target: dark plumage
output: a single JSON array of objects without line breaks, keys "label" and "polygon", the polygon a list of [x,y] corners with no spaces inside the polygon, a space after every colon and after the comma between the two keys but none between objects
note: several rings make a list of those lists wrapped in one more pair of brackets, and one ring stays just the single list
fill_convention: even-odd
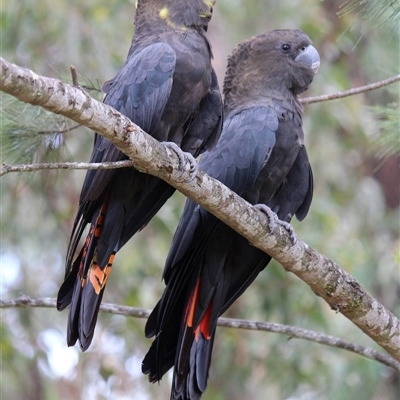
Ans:
[{"label": "dark plumage", "polygon": [[[220,134],[222,122],[222,102],[215,73],[211,65],[211,47],[205,34],[215,0],[138,0],[135,18],[135,32],[127,59],[115,78],[105,83],[102,89],[107,93],[104,102],[122,113],[159,141],[171,141],[195,157],[214,146]],[[68,323],[67,342],[70,347],[79,339],[82,351],[87,349],[93,337],[98,311],[115,254],[136,232],[144,227],[173,193],[174,189],[163,181],[130,168],[125,169],[88,171],[82,189],[78,211],[75,221],[67,254],[65,280],[58,293],[57,308],[61,311],[71,303]],[[115,161],[128,158],[104,138],[96,133],[91,162]],[[87,224],[90,224],[90,230],[83,247],[73,262],[79,241]]]},{"label": "dark plumage", "polygon": [[[307,35],[297,30],[277,30],[253,37],[237,46],[229,59],[224,85],[225,101],[224,105],[225,121],[221,138],[214,149],[202,157],[200,168],[219,180],[253,204],[265,204],[275,211],[281,220],[289,222],[294,214],[300,221],[306,216],[312,199],[313,185],[312,174],[303,140],[302,121],[302,108],[297,98],[297,94],[304,92],[311,83],[319,65],[319,56]],[[246,289],[271,259],[268,255],[253,247],[242,237],[192,201],[188,200],[174,237],[164,270],[166,289],[147,322],[145,332],[147,337],[157,336],[143,362],[142,371],[148,375],[151,382],[158,381],[168,369],[174,366],[171,400],[199,399],[206,388],[217,319]]]}]

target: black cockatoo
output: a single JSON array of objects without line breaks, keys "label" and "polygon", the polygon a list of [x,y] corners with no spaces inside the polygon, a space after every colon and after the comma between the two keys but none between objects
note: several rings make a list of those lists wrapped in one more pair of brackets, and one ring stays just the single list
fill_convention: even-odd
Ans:
[{"label": "black cockatoo", "polygon": [[[135,31],[127,59],[115,78],[104,84],[103,91],[107,93],[104,102],[118,110],[159,141],[167,141],[183,160],[191,162],[191,168],[196,168],[194,157],[213,147],[221,134],[223,105],[216,76],[211,63],[211,48],[206,33],[215,0],[138,0],[135,17]],[[82,351],[86,350],[92,341],[99,308],[115,254],[135,233],[146,225],[173,193],[175,189],[157,178],[139,172],[133,168],[88,171],[82,189],[78,211],[73,228],[66,258],[65,280],[58,293],[57,308],[61,311],[71,303],[67,332],[67,344],[72,347],[78,338]],[[90,162],[118,161],[128,158],[102,136],[96,134]],[[88,223],[90,228],[84,245],[74,260],[79,241]],[[187,152],[184,159],[179,148]]]},{"label": "black cockatoo", "polygon": [[[229,58],[224,84],[224,128],[217,146],[201,158],[200,168],[223,183],[252,204],[266,205],[275,212],[286,228],[291,228],[289,223],[294,215],[302,221],[309,209],[313,191],[313,177],[304,143],[302,124],[302,107],[296,96],[308,89],[320,64],[319,55],[306,34],[298,30],[275,30],[254,37],[238,45]],[[151,383],[159,380],[174,365],[171,400],[199,399],[206,388],[217,319],[246,289],[272,258],[249,244],[247,240],[189,199],[186,204],[168,255],[163,276],[166,284],[164,294],[152,312],[145,329],[146,337],[156,337],[142,364],[142,372],[149,375]]]}]

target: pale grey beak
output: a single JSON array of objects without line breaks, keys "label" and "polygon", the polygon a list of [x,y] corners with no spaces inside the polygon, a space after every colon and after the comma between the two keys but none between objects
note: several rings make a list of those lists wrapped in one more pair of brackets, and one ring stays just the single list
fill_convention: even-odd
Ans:
[{"label": "pale grey beak", "polygon": [[300,54],[295,58],[295,61],[303,63],[309,66],[315,74],[318,72],[320,65],[320,59],[318,51],[311,45],[309,45],[301,50]]}]

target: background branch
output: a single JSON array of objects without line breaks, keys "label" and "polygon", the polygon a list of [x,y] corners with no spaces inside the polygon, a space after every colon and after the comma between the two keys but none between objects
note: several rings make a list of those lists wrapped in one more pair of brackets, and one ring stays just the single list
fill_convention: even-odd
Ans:
[{"label": "background branch", "polygon": [[[292,338],[307,340],[332,347],[344,349],[365,357],[379,362],[400,372],[400,363],[390,356],[386,354],[378,352],[373,349],[328,335],[313,331],[293,326],[282,324],[220,317],[218,320],[218,326],[230,328],[286,334]],[[23,295],[23,297],[7,301],[0,300],[0,308],[27,308],[31,307],[42,308],[56,308],[56,298],[31,298]],[[148,319],[151,310],[133,307],[124,306],[116,304],[103,302],[100,306],[100,310],[105,313],[115,314],[138,318]]]},{"label": "background branch", "polygon": [[11,165],[3,163],[2,167],[0,169],[0,177],[10,172],[29,172],[41,170],[60,169],[86,170],[105,169],[112,169],[117,168],[132,167],[133,165],[132,160],[122,160],[124,161],[96,163],[74,162],[46,163],[25,164],[15,165]]},{"label": "background branch", "polygon": [[272,234],[267,230],[266,217],[247,202],[219,182],[200,171],[192,182],[188,182],[189,170],[182,177],[178,167],[179,163],[176,154],[144,132],[127,118],[108,106],[95,100],[82,90],[69,85],[65,85],[61,81],[40,76],[29,70],[19,67],[0,58],[0,67],[1,71],[0,86],[1,90],[16,97],[22,101],[41,106],[50,111],[56,112],[83,124],[107,138],[120,150],[129,156],[138,170],[154,175],[164,180],[208,210],[247,239],[254,246],[266,252],[310,286],[314,293],[324,299],[334,310],[343,314],[398,360],[400,360],[400,321],[363,288],[361,284],[332,261],[300,240],[293,247],[287,231],[280,227]]},{"label": "background branch", "polygon": [[301,98],[300,101],[303,104],[309,104],[331,100],[339,99],[342,98],[354,95],[373,90],[392,84],[400,80],[400,74],[375,83],[374,83],[350,89],[342,92],[338,92],[333,94],[329,94],[312,97]]}]

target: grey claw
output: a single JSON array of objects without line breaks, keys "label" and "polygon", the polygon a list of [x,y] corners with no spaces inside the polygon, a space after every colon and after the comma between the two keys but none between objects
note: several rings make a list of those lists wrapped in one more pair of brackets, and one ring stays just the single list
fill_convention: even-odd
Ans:
[{"label": "grey claw", "polygon": [[198,164],[196,160],[191,153],[183,152],[177,144],[173,142],[163,142],[164,145],[174,151],[177,155],[179,159],[179,166],[182,176],[185,171],[186,164],[189,163],[190,169],[189,178],[189,182],[193,180],[197,174],[198,170]]},{"label": "grey claw", "polygon": [[293,246],[297,241],[297,237],[292,226],[289,222],[287,222],[280,220],[279,219],[276,213],[272,211],[269,207],[263,204],[255,204],[254,207],[265,214],[266,214],[269,220],[268,225],[269,228],[271,233],[273,233],[278,223],[280,225],[285,229],[286,229],[289,234],[292,244]]},{"label": "grey claw", "polygon": [[297,241],[297,236],[292,225],[289,223],[284,221],[278,220],[278,223],[284,227],[287,231],[289,234],[292,244],[293,246]]},{"label": "grey claw", "polygon": [[255,204],[254,207],[265,214],[269,220],[268,225],[270,232],[273,233],[276,227],[276,223],[279,221],[277,216],[275,212],[274,212],[267,206],[263,204]]},{"label": "grey claw", "polygon": [[185,152],[182,153],[187,157],[187,162],[189,162],[190,166],[190,177],[189,182],[193,180],[196,176],[198,171],[198,164],[196,160],[192,154]]},{"label": "grey claw", "polygon": [[182,151],[176,143],[172,142],[163,142],[164,145],[175,152],[179,159],[179,167],[181,172],[181,176],[183,174],[185,165],[186,164],[185,161],[184,155]]}]

